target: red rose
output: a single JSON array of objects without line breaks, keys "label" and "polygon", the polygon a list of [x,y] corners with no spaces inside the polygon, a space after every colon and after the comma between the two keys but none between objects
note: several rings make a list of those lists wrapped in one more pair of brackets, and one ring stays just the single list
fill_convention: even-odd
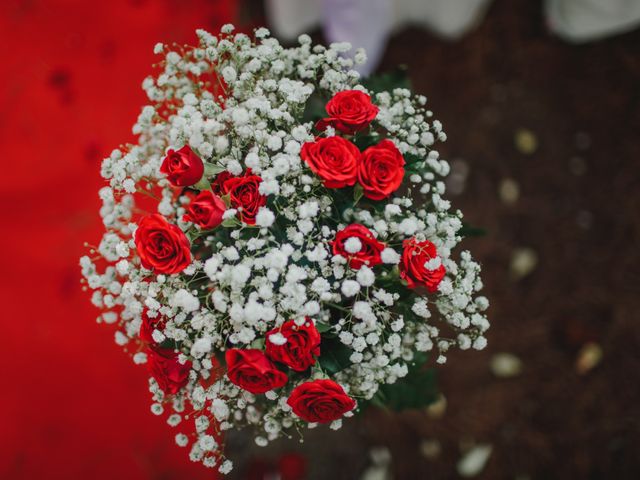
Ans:
[{"label": "red rose", "polygon": [[399,188],[404,178],[404,168],[405,162],[402,155],[392,141],[385,139],[378,144],[368,148],[362,153],[361,161],[358,170],[358,180],[364,190],[364,196],[374,200],[380,200],[387,197]]},{"label": "red rose", "polygon": [[144,217],[139,223],[135,235],[135,243],[143,267],[154,271],[159,274],[172,274],[181,272],[191,263],[190,243],[184,233],[176,226],[167,222],[165,218],[157,213]]},{"label": "red rose", "polygon": [[191,202],[187,209],[187,213],[184,215],[183,220],[195,223],[204,229],[211,229],[221,224],[223,220],[223,215],[227,208],[224,202],[219,196],[215,195],[209,190],[205,190],[200,192]]},{"label": "red rose", "polygon": [[160,388],[167,394],[175,394],[188,383],[189,375],[192,365],[192,361],[186,361],[185,364],[180,364],[178,360],[178,354],[172,350],[156,348],[147,350],[148,358],[147,362],[152,376],[157,382]]},{"label": "red rose", "polygon": [[247,171],[242,177],[232,177],[224,181],[223,186],[224,193],[230,195],[231,207],[240,209],[239,214],[239,218],[247,224],[252,225],[256,224],[255,217],[260,207],[266,205],[266,197],[259,192],[259,186],[262,181],[261,177],[254,175]]},{"label": "red rose", "polygon": [[425,265],[428,261],[437,257],[437,253],[435,245],[431,242],[427,240],[418,243],[415,238],[407,239],[403,242],[403,251],[400,266],[400,276],[407,281],[409,288],[415,288],[416,286],[423,285],[432,293],[437,291],[438,286],[447,271],[441,263],[436,269],[428,269]]},{"label": "red rose", "polygon": [[[273,360],[284,364],[296,371],[304,371],[316,362],[315,357],[320,356],[320,344],[321,338],[319,333],[311,319],[307,319],[304,325],[299,326],[292,320],[287,321],[280,327],[269,331],[266,335],[266,354]],[[269,340],[269,336],[277,333],[283,334],[287,341],[282,345],[275,344]]]},{"label": "red rose", "polygon": [[329,117],[319,121],[315,127],[323,131],[329,125],[342,132],[348,134],[353,134],[366,128],[377,115],[379,110],[378,107],[372,104],[370,96],[358,90],[350,90],[337,93],[326,105],[326,110]]},{"label": "red rose", "polygon": [[296,387],[292,392],[287,402],[295,414],[301,418],[309,422],[326,423],[341,418],[344,413],[352,410],[356,407],[356,402],[346,394],[341,386],[332,380],[314,380],[316,381],[306,382]]},{"label": "red rose", "polygon": [[224,187],[224,183],[229,179],[235,177],[231,173],[227,171],[223,171],[216,175],[215,179],[211,183],[211,188],[214,194],[221,196],[225,194]]},{"label": "red rose", "polygon": [[287,375],[279,370],[275,365],[261,350],[253,349],[228,349],[225,354],[227,366],[227,375],[231,382],[248,391],[255,394],[263,393],[283,386],[287,383],[288,379]]},{"label": "red rose", "polygon": [[[361,224],[351,224],[336,234],[336,238],[332,243],[333,254],[342,256],[348,259],[349,264],[351,268],[358,269],[364,264],[370,267],[377,265],[381,263],[381,252],[385,248],[385,244],[380,242],[375,238],[370,230]],[[356,238],[360,243],[360,249],[354,252],[350,245],[345,243],[351,238]]]},{"label": "red rose", "polygon": [[324,180],[324,185],[328,188],[340,188],[354,185],[357,177],[357,169],[360,157],[360,152],[355,145],[341,137],[333,136],[334,137],[321,138],[314,142],[308,142],[303,145],[301,151],[301,158],[307,163],[311,170]]},{"label": "red rose", "polygon": [[170,149],[167,154],[160,168],[160,172],[166,175],[171,184],[175,186],[190,186],[195,184],[202,178],[204,171],[204,165],[201,159],[186,145],[177,151]]},{"label": "red rose", "polygon": [[166,319],[159,314],[153,318],[147,317],[148,309],[145,308],[142,313],[142,321],[140,326],[139,335],[140,339],[148,343],[155,343],[152,334],[155,329],[163,330]]}]

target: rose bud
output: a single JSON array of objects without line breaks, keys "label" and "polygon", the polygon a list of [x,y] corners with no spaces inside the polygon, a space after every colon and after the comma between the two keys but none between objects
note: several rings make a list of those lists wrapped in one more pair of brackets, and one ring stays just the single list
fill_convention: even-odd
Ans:
[{"label": "rose bud", "polygon": [[341,132],[347,134],[353,134],[366,128],[377,115],[379,111],[378,107],[372,104],[370,96],[359,90],[349,90],[336,93],[325,107],[329,117],[320,120],[316,125],[319,130],[323,130],[329,125]]},{"label": "rose bud", "polygon": [[361,161],[358,170],[358,180],[364,191],[363,195],[368,198],[374,200],[381,200],[389,196],[399,188],[402,183],[405,171],[404,168],[405,162],[402,155],[392,141],[385,139],[378,144],[368,148],[362,153]]},{"label": "rose bud", "polygon": [[187,145],[176,151],[170,149],[163,161],[160,168],[160,172],[167,176],[170,183],[174,186],[182,187],[194,185],[200,181],[204,172],[204,165],[199,156],[194,153],[188,145]]},{"label": "rose bud", "polygon": [[[320,355],[320,347],[321,337],[312,320],[308,318],[304,324],[299,326],[292,320],[287,321],[280,327],[269,331],[266,335],[266,354],[274,361],[282,363],[296,371],[303,371],[307,369],[317,361],[314,359]],[[276,343],[270,339],[270,336],[279,334],[286,341],[280,344],[280,342]]]},{"label": "rose bud", "polygon": [[332,380],[314,380],[316,381],[306,382],[299,385],[293,390],[287,402],[295,414],[307,422],[322,423],[330,422],[341,418],[343,414],[354,409],[356,405],[355,401],[347,395],[341,386]]},{"label": "rose bud", "polygon": [[180,228],[175,225],[168,223],[164,217],[158,214],[153,214],[145,217],[139,222],[135,235],[135,243],[143,267],[159,274],[173,274],[181,272],[191,263],[190,242]]},{"label": "rose bud", "polygon": [[400,263],[400,277],[406,280],[409,288],[414,288],[420,286],[426,287],[428,291],[432,293],[436,292],[440,283],[445,275],[446,271],[439,258],[434,244],[427,240],[419,242],[414,238],[410,238],[403,241],[403,250]]},{"label": "rose bud", "polygon": [[223,215],[227,208],[223,200],[218,196],[213,194],[211,191],[206,190],[200,192],[190,203],[182,220],[195,223],[205,230],[212,229],[221,224],[223,220]]},{"label": "rose bud", "polygon": [[263,393],[283,386],[287,383],[288,379],[287,375],[279,370],[275,365],[261,350],[253,349],[230,349],[225,352],[225,357],[227,365],[227,375],[230,381],[236,385],[252,393],[257,394]]},{"label": "rose bud", "polygon": [[360,269],[363,264],[371,267],[382,263],[381,256],[381,252],[385,248],[385,244],[377,240],[369,229],[360,224],[351,224],[336,234],[336,237],[332,244],[333,255],[340,255],[348,259],[349,266],[354,269]]},{"label": "rose bud", "polygon": [[154,348],[156,349],[149,349],[147,353],[148,357],[147,363],[151,374],[158,384],[161,389],[167,394],[175,394],[187,384],[192,364],[189,360],[183,364],[178,361],[178,354],[170,349]]}]

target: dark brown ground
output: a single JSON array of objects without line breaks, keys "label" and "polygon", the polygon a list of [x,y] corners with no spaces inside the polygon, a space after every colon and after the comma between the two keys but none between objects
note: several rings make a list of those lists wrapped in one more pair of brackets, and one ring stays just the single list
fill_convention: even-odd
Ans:
[{"label": "dark brown ground", "polygon": [[[493,453],[478,479],[640,479],[640,174],[640,31],[584,46],[569,45],[547,34],[540,4],[527,0],[495,1],[481,27],[458,43],[445,43],[418,29],[407,30],[392,38],[381,71],[406,63],[416,91],[427,95],[435,116],[443,122],[450,140],[439,148],[444,157],[470,169],[464,192],[452,198],[471,224],[484,227],[488,234],[464,243],[483,263],[486,294],[491,299],[489,346],[484,352],[454,352],[439,370],[440,388],[449,403],[443,417],[435,419],[420,411],[396,415],[371,411],[338,433],[319,432],[309,437],[301,450],[310,457],[311,479],[354,480],[369,465],[368,448],[386,445],[391,450],[393,479],[457,479],[456,462],[472,442],[493,444]],[[514,378],[498,378],[489,370],[490,359],[498,352],[512,352],[523,361],[522,373]],[[509,267],[515,250],[531,248],[538,256],[537,266],[527,275],[516,280]],[[580,350],[591,341],[602,347],[602,361],[581,375],[575,367]],[[520,197],[512,205],[500,199],[500,183],[509,177],[519,185]],[[439,441],[442,453],[430,461],[419,450],[424,439]],[[292,441],[254,452],[267,457],[300,448]],[[529,155],[517,147],[516,138],[532,134],[538,146]],[[239,455],[242,447],[230,445]]]}]

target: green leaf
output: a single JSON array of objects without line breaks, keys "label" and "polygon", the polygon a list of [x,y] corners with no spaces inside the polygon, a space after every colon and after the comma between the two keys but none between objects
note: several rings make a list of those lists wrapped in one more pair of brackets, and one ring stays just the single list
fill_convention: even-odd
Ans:
[{"label": "green leaf", "polygon": [[237,227],[241,225],[241,224],[240,220],[236,217],[232,217],[224,220],[221,225],[224,227],[231,228]]},{"label": "green leaf", "polygon": [[332,327],[332,325],[317,321],[315,325],[319,333],[324,333],[330,331]]},{"label": "green leaf", "polygon": [[363,196],[364,190],[362,186],[359,183],[354,186],[353,193],[354,203],[354,207],[355,206]]},{"label": "green leaf", "polygon": [[202,175],[204,176],[192,187],[201,191],[208,190],[212,187],[211,186],[209,182],[206,177],[206,176]]},{"label": "green leaf", "polygon": [[306,122],[311,121],[315,123],[318,120],[326,116],[326,112],[325,107],[327,100],[316,94],[315,94],[310,97],[305,106],[305,110],[303,114],[303,121]]},{"label": "green leaf", "polygon": [[373,397],[369,401],[370,404],[375,406],[381,409],[387,410],[388,409],[387,404],[387,400],[386,396],[383,391],[379,389]]},{"label": "green leaf", "polygon": [[385,91],[391,91],[397,88],[406,88],[410,89],[411,85],[406,65],[401,65],[392,71],[387,73],[371,76],[363,81],[364,86],[373,93],[377,93]]},{"label": "green leaf", "polygon": [[222,196],[221,197],[221,198],[227,207],[227,208],[231,207],[231,203],[230,194],[226,194]]},{"label": "green leaf", "polygon": [[419,368],[410,368],[407,376],[399,380],[395,383],[381,386],[379,392],[378,400],[383,402],[386,407],[398,411],[409,409],[419,409],[427,406],[434,402],[437,398],[436,374],[433,368],[425,368],[422,364]]},{"label": "green leaf", "polygon": [[346,368],[351,365],[350,357],[353,350],[350,349],[337,339],[323,337],[320,347],[321,353],[318,361],[323,370],[330,374],[334,374]]},{"label": "green leaf", "polygon": [[483,228],[475,227],[465,223],[464,222],[462,228],[458,232],[459,235],[463,237],[481,237],[486,235],[487,231]]},{"label": "green leaf", "polygon": [[371,400],[359,402],[362,410],[371,405],[384,409],[388,409],[399,411],[410,409],[421,409],[431,404],[437,400],[438,393],[436,379],[436,373],[435,369],[426,367],[427,356],[423,353],[417,353],[412,364],[409,365],[407,377],[399,379],[395,384],[382,385]]},{"label": "green leaf", "polygon": [[205,163],[204,168],[205,176],[208,177],[215,176],[220,173],[226,170],[226,168],[222,166],[215,164]]},{"label": "green leaf", "polygon": [[377,144],[381,140],[380,136],[375,133],[377,132],[372,132],[367,135],[358,134],[353,140],[357,147],[362,151],[366,150],[369,147]]}]

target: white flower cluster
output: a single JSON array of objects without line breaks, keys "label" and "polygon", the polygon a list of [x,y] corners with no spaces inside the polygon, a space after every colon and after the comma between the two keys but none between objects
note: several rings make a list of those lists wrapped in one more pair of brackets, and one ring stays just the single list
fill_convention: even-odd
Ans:
[{"label": "white flower cluster", "polygon": [[[485,345],[487,299],[476,294],[482,287],[479,266],[465,250],[455,259],[452,252],[461,240],[462,212],[451,212],[449,202],[443,198],[448,165],[431,146],[446,138],[441,125],[425,107],[426,99],[401,89],[371,95],[379,111],[368,134],[371,139],[390,139],[408,162],[401,190],[378,202],[357,201],[325,186],[300,156],[303,143],[337,134],[332,126],[319,134],[307,116],[311,103],[348,89],[366,92],[350,59],[340,56],[346,45],[313,46],[308,36],[302,35],[296,48],[284,48],[263,29],[256,30],[255,40],[226,26],[218,37],[198,30],[200,45],[194,49],[157,44],[155,51],[163,56],[163,71],[142,84],[152,104],[143,109],[133,129],[139,136],[138,143],[113,152],[102,164],[102,175],[110,184],[100,190],[101,214],[106,231],[100,245],[80,262],[94,305],[103,310],[97,321],[117,325],[115,341],[131,352],[136,363],[149,363],[149,342],[177,352],[177,369],[186,368],[184,387],[169,393],[154,376],[150,381],[154,414],[169,410],[168,425],[176,426],[188,417],[195,422],[192,435],[177,434],[176,444],[190,447],[190,458],[227,473],[232,467],[218,446],[221,431],[247,424],[256,427],[256,443],[263,445],[300,425],[315,426],[298,418],[287,401],[293,388],[307,379],[332,378],[349,396],[362,402],[372,399],[382,384],[393,384],[406,375],[419,352],[435,352],[434,358],[442,364],[450,347],[482,349]],[[204,161],[204,179],[213,182],[222,173],[237,177],[248,170],[261,178],[259,193],[267,199],[257,210],[254,225],[241,221],[242,207],[227,205],[222,224],[213,229],[201,228],[184,218],[192,197],[173,186],[159,170],[168,150],[187,146]],[[318,361],[305,374],[292,373],[287,386],[255,395],[232,383],[225,374],[224,352],[230,349],[264,349],[266,341],[282,347],[288,340],[280,333],[265,335],[290,320],[301,326],[310,318],[322,336]],[[134,241],[141,208],[151,214],[153,208],[188,237],[193,257],[180,273],[160,274],[144,267]],[[380,264],[351,268],[348,259],[333,250],[336,234],[353,223],[364,225],[383,246]],[[430,241],[438,251],[423,266],[428,273],[443,268],[446,274],[431,291],[409,288],[401,277],[404,240]],[[357,255],[367,246],[355,235],[343,242],[347,255]],[[154,322],[149,338],[142,338],[145,319]],[[325,353],[331,356],[332,362],[322,360]],[[340,418],[331,427],[340,428]]]}]

